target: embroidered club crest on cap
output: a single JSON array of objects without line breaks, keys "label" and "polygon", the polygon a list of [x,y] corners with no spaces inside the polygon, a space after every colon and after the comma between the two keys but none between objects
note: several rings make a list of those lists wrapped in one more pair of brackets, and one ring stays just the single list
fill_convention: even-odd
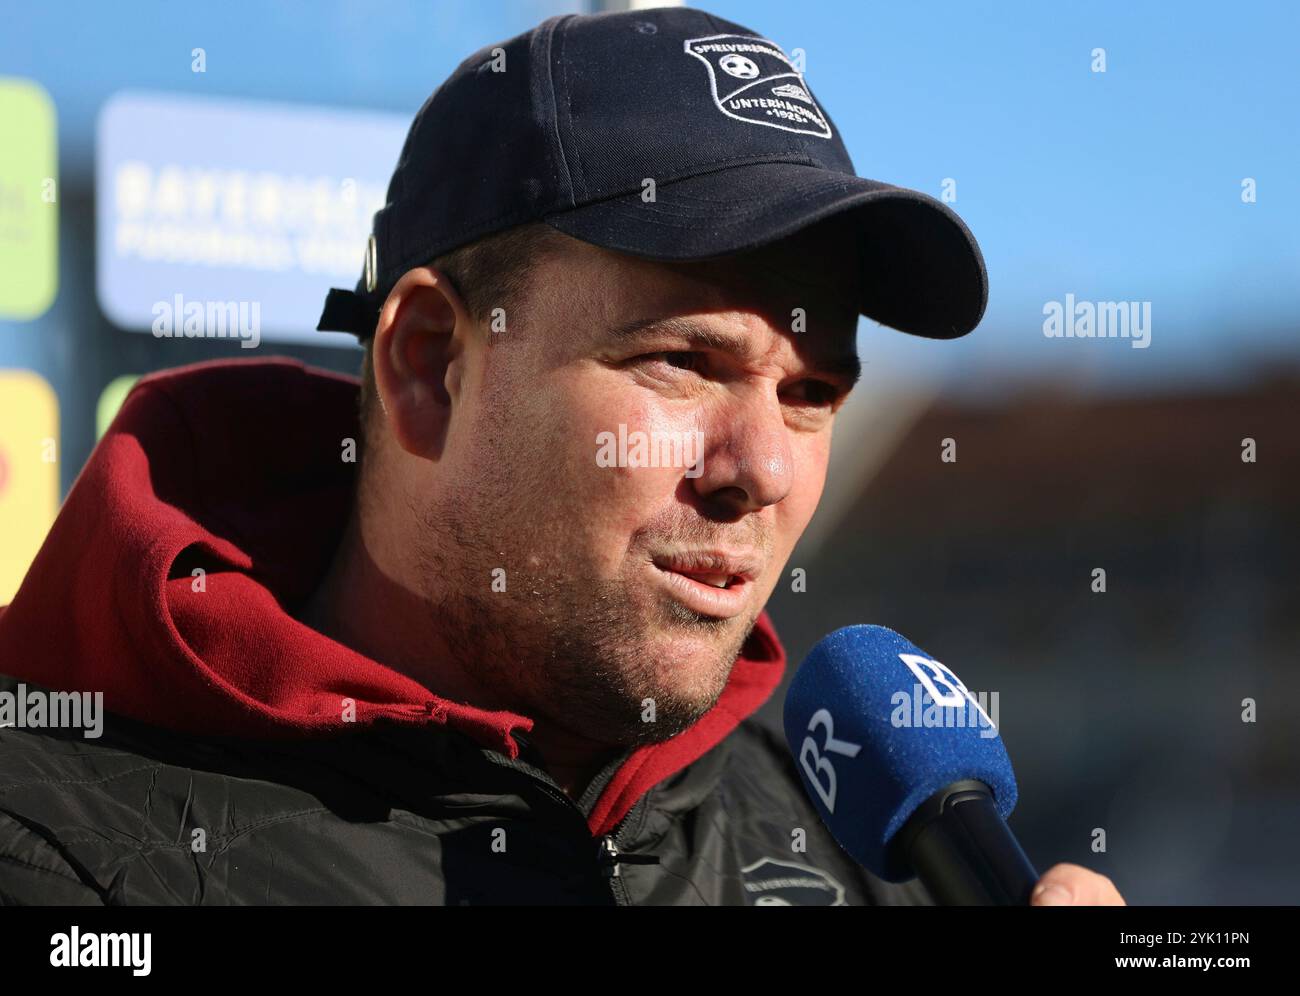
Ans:
[{"label": "embroidered club crest on cap", "polygon": [[707,68],[715,105],[727,116],[743,121],[829,139],[833,136],[829,123],[804,83],[802,75],[779,47],[766,39],[754,36],[727,34],[686,40],[684,44],[685,51],[701,60]]}]

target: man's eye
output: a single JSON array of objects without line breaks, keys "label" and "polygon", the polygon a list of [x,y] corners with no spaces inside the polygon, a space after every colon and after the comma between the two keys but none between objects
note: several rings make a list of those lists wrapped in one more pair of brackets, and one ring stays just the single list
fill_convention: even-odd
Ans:
[{"label": "man's eye", "polygon": [[698,366],[698,354],[690,351],[668,351],[649,354],[644,355],[641,359],[653,362],[662,362],[669,366],[679,369],[692,370]]},{"label": "man's eye", "polygon": [[839,398],[841,391],[834,385],[824,381],[806,380],[794,385],[789,394],[793,400],[801,404],[819,406],[829,406],[834,404]]}]

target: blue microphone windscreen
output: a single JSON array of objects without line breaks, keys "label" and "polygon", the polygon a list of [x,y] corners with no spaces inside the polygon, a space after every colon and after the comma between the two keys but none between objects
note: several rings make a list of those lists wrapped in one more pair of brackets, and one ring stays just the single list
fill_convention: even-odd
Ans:
[{"label": "blue microphone windscreen", "polygon": [[1010,762],[986,703],[967,689],[950,670],[892,630],[880,626],[860,625],[839,629],[818,642],[801,665],[784,702],[784,729],[806,791],[839,844],[861,864],[886,881],[902,881],[914,875],[890,850],[890,842],[919,805],[935,793],[962,779],[976,779],[988,785],[1004,820],[1015,806],[1017,790]]}]

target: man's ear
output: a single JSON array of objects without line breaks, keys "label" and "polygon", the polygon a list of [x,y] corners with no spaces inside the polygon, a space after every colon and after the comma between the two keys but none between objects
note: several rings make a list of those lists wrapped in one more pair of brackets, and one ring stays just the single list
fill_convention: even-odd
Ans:
[{"label": "man's ear", "polygon": [[453,404],[458,402],[467,346],[474,324],[455,288],[443,273],[427,266],[405,272],[391,291],[381,311],[372,347],[372,361],[377,392],[385,416],[399,445],[411,454],[437,460],[443,449]]}]

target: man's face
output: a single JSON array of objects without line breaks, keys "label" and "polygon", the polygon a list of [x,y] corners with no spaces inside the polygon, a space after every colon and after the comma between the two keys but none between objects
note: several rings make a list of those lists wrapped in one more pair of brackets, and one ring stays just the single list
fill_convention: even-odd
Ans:
[{"label": "man's face", "polygon": [[526,314],[505,315],[505,331],[483,333],[493,341],[467,360],[459,410],[453,409],[436,494],[423,511],[422,566],[439,625],[465,666],[485,687],[510,688],[527,713],[610,745],[660,741],[687,728],[718,700],[734,661],[818,504],[827,465],[834,412],[856,377],[855,254],[837,231],[813,230],[754,255],[701,264],[655,264],[577,243],[535,271]]}]

